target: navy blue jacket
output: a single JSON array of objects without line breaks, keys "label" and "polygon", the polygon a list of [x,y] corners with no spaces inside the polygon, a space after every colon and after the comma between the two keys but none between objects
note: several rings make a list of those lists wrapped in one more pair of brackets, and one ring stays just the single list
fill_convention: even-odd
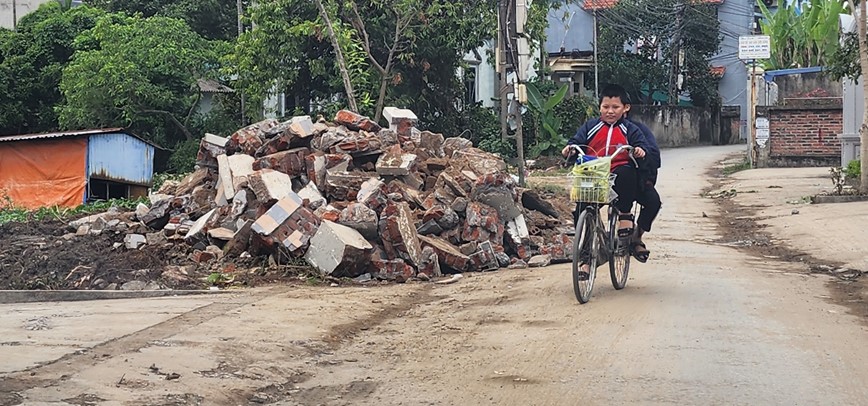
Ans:
[{"label": "navy blue jacket", "polygon": [[640,166],[639,170],[640,178],[651,181],[653,185],[656,184],[658,174],[658,170],[662,164],[660,150],[655,137],[650,129],[642,123],[626,120],[627,121],[638,127],[645,137],[649,144],[646,150],[646,155],[645,159],[639,162]]}]

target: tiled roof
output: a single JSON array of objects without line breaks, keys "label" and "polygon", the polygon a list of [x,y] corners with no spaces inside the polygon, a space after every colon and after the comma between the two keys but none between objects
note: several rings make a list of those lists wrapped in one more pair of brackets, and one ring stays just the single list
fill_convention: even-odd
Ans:
[{"label": "tiled roof", "polygon": [[722,76],[724,75],[726,71],[726,67],[724,66],[714,66],[710,68],[711,72],[713,75]]},{"label": "tiled roof", "polygon": [[[584,10],[603,10],[612,8],[618,4],[618,0],[585,0],[583,6]],[[722,4],[725,0],[694,0],[699,3],[716,4]]]}]

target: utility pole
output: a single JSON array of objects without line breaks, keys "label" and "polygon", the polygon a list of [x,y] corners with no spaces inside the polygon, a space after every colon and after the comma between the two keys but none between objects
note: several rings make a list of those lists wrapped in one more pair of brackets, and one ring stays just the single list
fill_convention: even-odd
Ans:
[{"label": "utility pole", "polygon": [[599,100],[599,78],[598,55],[598,29],[597,10],[595,7],[593,10],[593,42],[594,64],[594,90],[595,100]]},{"label": "utility pole", "polygon": [[[238,38],[243,34],[243,28],[242,15],[243,13],[242,0],[236,0],[237,12]],[[246,115],[246,104],[245,95],[242,90],[240,96],[241,118],[241,125],[242,127],[246,126],[247,122]]]},{"label": "utility pole", "polygon": [[672,38],[671,66],[670,70],[668,90],[669,105],[677,105],[679,96],[677,86],[677,79],[679,72],[679,63],[682,44],[682,36],[684,16],[686,7],[684,3],[680,2],[676,5],[676,21],[675,32]]},{"label": "utility pole", "polygon": [[750,84],[751,90],[749,110],[748,131],[748,158],[751,169],[754,166],[755,159],[754,154],[755,149],[756,119],[756,86],[755,82],[756,74],[756,62],[755,58],[752,62],[752,67]]},{"label": "utility pole", "polygon": [[502,140],[506,142],[509,138],[508,129],[508,103],[507,98],[508,90],[506,52],[506,32],[505,28],[506,22],[506,0],[498,0],[498,14],[497,47],[497,65],[496,69],[499,75],[499,90],[498,94],[500,102],[501,115],[500,115]]},{"label": "utility pole", "polygon": [[12,19],[13,31],[17,31],[17,15],[16,0],[12,0]]}]

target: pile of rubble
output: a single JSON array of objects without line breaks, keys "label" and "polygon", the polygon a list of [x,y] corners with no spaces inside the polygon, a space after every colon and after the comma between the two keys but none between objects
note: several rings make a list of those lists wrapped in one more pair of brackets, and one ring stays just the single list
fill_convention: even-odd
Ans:
[{"label": "pile of rubble", "polygon": [[[169,182],[151,197],[151,206],[140,205],[135,217],[149,229],[161,232],[170,242],[190,245],[193,260],[200,263],[240,257],[270,256],[279,264],[303,259],[324,274],[336,277],[369,277],[387,280],[429,279],[447,273],[494,270],[503,267],[525,267],[528,262],[569,261],[571,242],[554,207],[533,191],[520,189],[501,158],[473,147],[471,141],[418,130],[413,112],[389,107],[384,114],[392,127],[383,129],[370,119],[348,111],[340,111],[332,123],[303,116],[284,122],[269,119],[241,129],[228,138],[207,134],[202,141],[197,159],[198,169],[180,182]],[[128,249],[147,243],[147,235],[127,234]]]}]

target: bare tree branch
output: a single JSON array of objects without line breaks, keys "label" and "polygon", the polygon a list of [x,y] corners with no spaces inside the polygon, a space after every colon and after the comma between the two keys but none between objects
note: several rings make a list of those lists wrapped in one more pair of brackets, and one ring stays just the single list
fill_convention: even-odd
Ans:
[{"label": "bare tree branch", "polygon": [[349,107],[352,111],[357,112],[359,111],[356,103],[352,84],[343,54],[332,24],[330,17],[325,9],[321,0],[315,0],[319,10],[319,12],[325,23],[328,29],[329,35],[335,52],[348,100]]},{"label": "bare tree branch", "polygon": [[163,110],[154,110],[148,109],[146,110],[142,110],[141,113],[146,114],[161,114],[166,116],[185,136],[187,140],[195,140],[196,138],[183,123],[180,122],[171,112]]}]

